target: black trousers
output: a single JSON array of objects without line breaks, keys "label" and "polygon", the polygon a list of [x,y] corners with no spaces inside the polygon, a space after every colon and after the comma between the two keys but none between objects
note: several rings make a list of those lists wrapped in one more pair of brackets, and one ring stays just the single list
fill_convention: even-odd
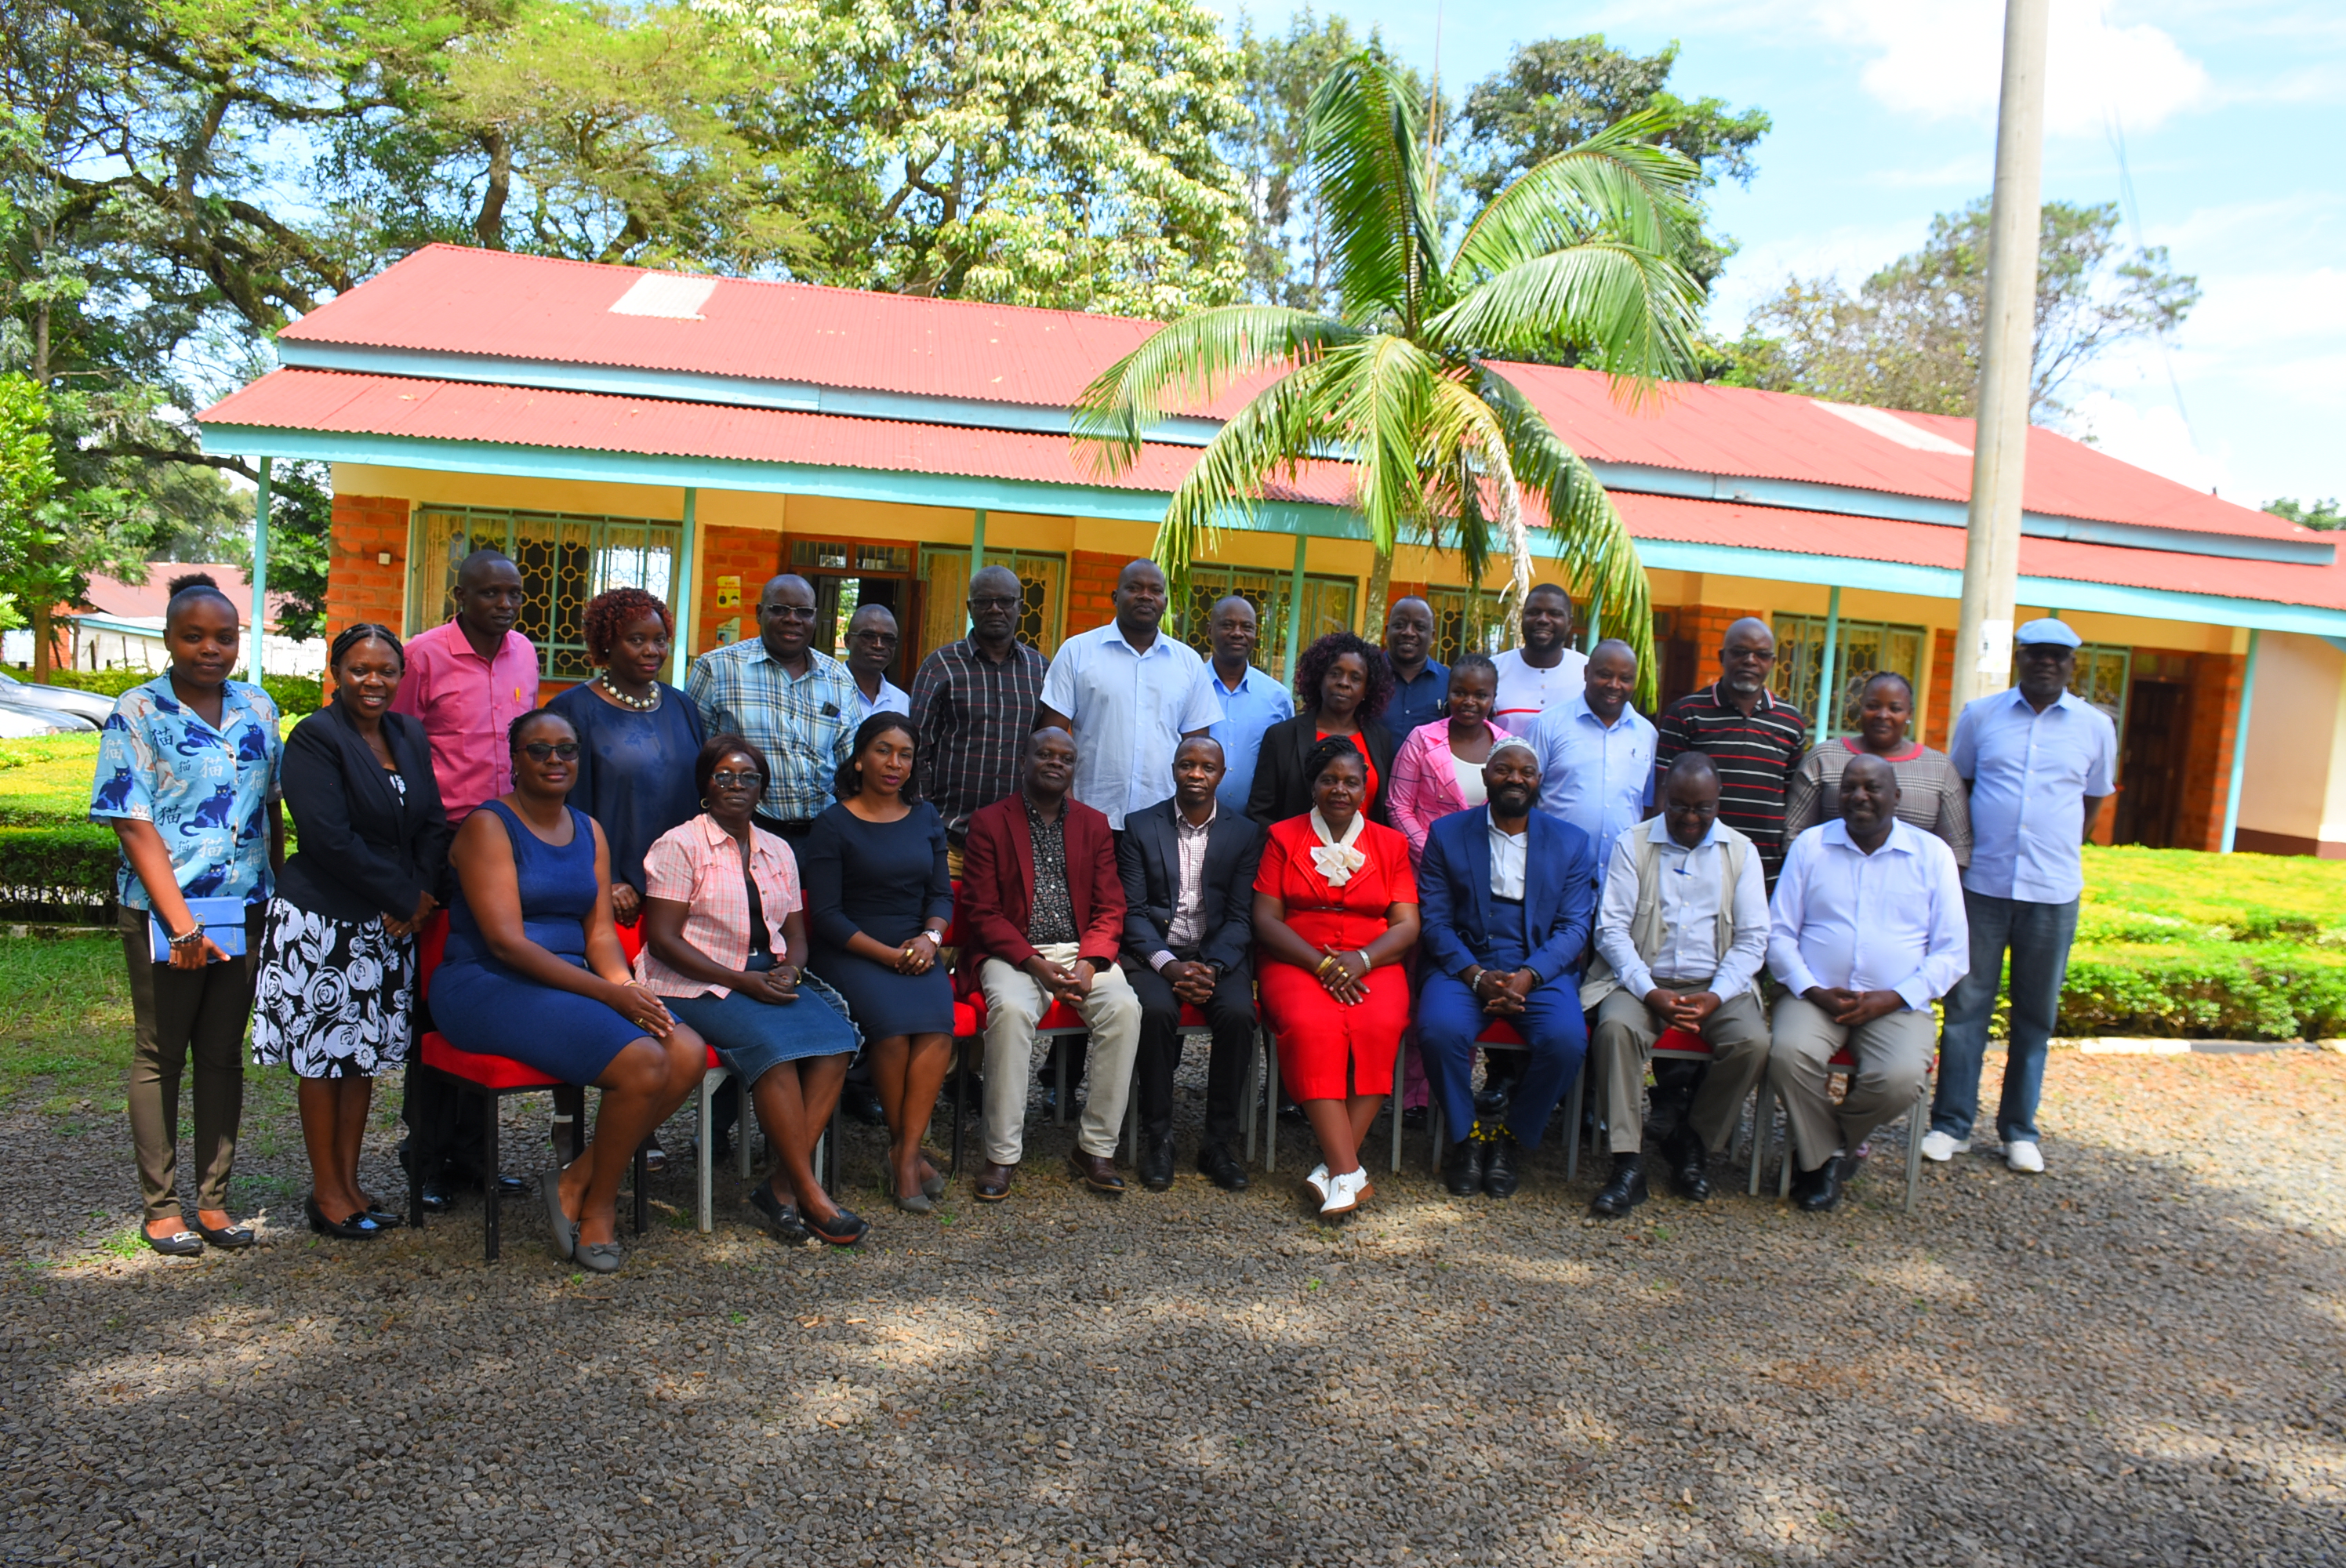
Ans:
[{"label": "black trousers", "polygon": [[[1220,973],[1215,990],[1202,1011],[1212,1029],[1203,1142],[1234,1151],[1241,1145],[1240,1111],[1252,1066],[1256,1020],[1250,965],[1241,963]],[[1143,1138],[1154,1143],[1170,1135],[1174,1078],[1181,1057],[1180,1000],[1160,974],[1144,966],[1126,972],[1142,1005],[1142,1027],[1137,1058],[1138,1115]],[[1197,949],[1173,950],[1184,961],[1195,961]]]}]

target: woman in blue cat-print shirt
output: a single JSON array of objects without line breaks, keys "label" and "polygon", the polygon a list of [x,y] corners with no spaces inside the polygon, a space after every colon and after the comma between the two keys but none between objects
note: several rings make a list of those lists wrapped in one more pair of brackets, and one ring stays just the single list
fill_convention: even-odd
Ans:
[{"label": "woman in blue cat-print shirt", "polygon": [[[260,686],[228,679],[241,644],[235,608],[208,575],[173,578],[165,629],[170,672],[122,694],[101,735],[90,816],[114,828],[122,847],[117,888],[136,1029],[128,1102],[149,1247],[168,1256],[194,1256],[210,1245],[233,1250],[253,1245],[253,1232],[227,1213],[227,1190],[241,1105],[243,1039],[252,1001],[260,923],[282,856],[278,710]],[[193,1054],[193,1150],[198,1168],[196,1231],[184,1225],[177,1190],[176,1149],[179,1079]],[[243,956],[230,958],[189,911],[189,899],[236,899],[245,910]],[[171,944],[167,963],[151,958],[149,917],[160,921]]]}]

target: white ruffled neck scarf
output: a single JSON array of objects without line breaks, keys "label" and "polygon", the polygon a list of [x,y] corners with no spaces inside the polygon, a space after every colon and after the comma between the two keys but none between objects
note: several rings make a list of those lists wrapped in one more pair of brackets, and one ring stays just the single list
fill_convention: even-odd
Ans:
[{"label": "white ruffled neck scarf", "polygon": [[1366,863],[1367,856],[1354,846],[1362,830],[1364,817],[1356,812],[1341,839],[1333,833],[1321,810],[1315,806],[1310,813],[1311,825],[1320,842],[1310,850],[1316,871],[1332,887],[1342,888]]}]

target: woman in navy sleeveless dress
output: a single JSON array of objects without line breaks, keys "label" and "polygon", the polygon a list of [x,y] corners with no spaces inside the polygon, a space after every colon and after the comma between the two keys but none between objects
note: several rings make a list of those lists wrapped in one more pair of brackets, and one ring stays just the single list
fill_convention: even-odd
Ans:
[{"label": "woman in navy sleeveless dress", "polygon": [[457,876],[444,963],[431,979],[428,996],[435,1027],[457,1050],[508,1057],[549,1076],[604,1089],[588,1156],[543,1180],[556,1256],[604,1273],[618,1267],[615,1210],[619,1182],[643,1136],[665,1120],[700,1081],[707,1048],[649,990],[636,983],[613,927],[607,848],[597,824],[564,799],[576,777],[577,733],[562,716],[540,708],[524,716],[510,728],[515,789],[472,813],[459,830],[450,857]]}]

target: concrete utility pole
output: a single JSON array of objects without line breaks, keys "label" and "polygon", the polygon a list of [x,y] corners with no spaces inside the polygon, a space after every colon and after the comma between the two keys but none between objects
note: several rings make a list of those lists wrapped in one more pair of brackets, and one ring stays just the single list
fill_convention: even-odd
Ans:
[{"label": "concrete utility pole", "polygon": [[1954,708],[2009,685],[2024,483],[2033,377],[2034,321],[2040,222],[2041,153],[2049,0],[2007,0],[1974,472],[1953,691]]}]

